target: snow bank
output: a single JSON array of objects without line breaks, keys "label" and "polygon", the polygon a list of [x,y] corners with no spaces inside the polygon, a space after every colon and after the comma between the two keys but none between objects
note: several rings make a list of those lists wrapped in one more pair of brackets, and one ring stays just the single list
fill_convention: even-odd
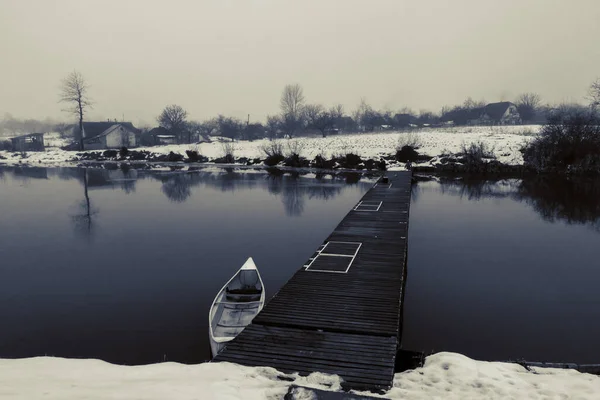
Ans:
[{"label": "snow bank", "polygon": [[[97,360],[84,360],[43,357],[15,360],[0,360],[0,399],[150,399],[282,399],[291,384],[326,390],[340,391],[340,378],[317,373],[307,377],[283,374],[271,368],[251,368],[229,363],[216,363],[193,365],[166,363],[143,366],[117,366]],[[394,387],[382,396],[393,399],[560,399],[565,398],[600,399],[600,377],[569,370],[536,368],[531,372],[516,364],[475,361],[457,353],[439,353],[426,358],[425,367],[395,375]],[[291,380],[282,380],[277,377],[286,377]],[[361,393],[365,395],[378,396],[368,393]]]},{"label": "snow bank", "polygon": [[[285,139],[281,140],[285,151],[292,144],[301,150],[301,155],[311,160],[319,154],[328,157],[353,153],[365,158],[378,159],[382,156],[394,155],[400,140],[405,140],[410,134],[419,144],[419,153],[434,157],[460,152],[463,144],[468,145],[474,142],[484,142],[500,162],[512,165],[519,165],[524,163],[519,148],[531,139],[539,130],[541,126],[509,126],[481,127],[470,127],[429,128],[408,132],[384,132],[378,133],[335,135],[324,138],[318,137],[302,137],[289,140]],[[0,155],[7,159],[0,159],[0,163],[11,164],[47,164],[53,166],[70,165],[76,152],[66,152],[54,147],[48,149],[43,153],[28,153],[28,157],[23,159],[18,155],[0,151]],[[156,146],[138,149],[160,154],[177,153],[184,155],[186,150],[195,150],[212,160],[224,156],[223,138],[213,138],[211,143]],[[270,142],[266,139],[254,141],[237,141],[233,143],[235,158],[244,157],[252,159],[266,157],[261,148]],[[59,138],[50,137],[45,139],[51,143],[59,143]]]}]

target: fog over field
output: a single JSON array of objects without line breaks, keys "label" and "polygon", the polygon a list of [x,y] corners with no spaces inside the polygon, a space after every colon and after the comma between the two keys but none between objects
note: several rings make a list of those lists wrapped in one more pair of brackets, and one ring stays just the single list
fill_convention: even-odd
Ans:
[{"label": "fog over field", "polygon": [[55,0],[1,0],[0,5],[0,88],[0,116],[9,113],[18,118],[66,118],[58,101],[59,81],[76,68],[86,77],[95,106],[88,119],[124,118],[138,125],[152,125],[165,104],[181,104],[193,119],[204,119],[220,114],[262,121],[266,115],[277,111],[279,96],[284,85],[297,82],[303,86],[308,101],[330,105],[341,103],[350,111],[364,96],[376,109],[426,108],[437,112],[442,106],[460,103],[467,97],[490,102],[513,99],[521,92],[537,92],[546,102],[582,101],[590,83],[600,75],[600,23],[600,3],[596,0],[557,1],[553,0],[505,0],[501,1],[453,0],[398,1],[322,0],[287,1],[271,0],[223,0],[151,2],[140,0]]}]

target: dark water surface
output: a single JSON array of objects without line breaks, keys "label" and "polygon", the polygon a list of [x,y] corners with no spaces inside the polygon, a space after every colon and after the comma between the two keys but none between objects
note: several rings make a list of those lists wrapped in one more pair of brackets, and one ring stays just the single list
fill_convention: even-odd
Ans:
[{"label": "dark water surface", "polygon": [[197,362],[210,358],[208,339],[208,311],[214,296],[250,255],[260,270],[268,295],[273,295],[308,258],[373,183],[368,180],[357,181],[355,176],[317,178],[269,175],[263,172],[235,170],[204,170],[193,172],[143,172],[139,171],[27,168],[0,168],[0,357],[25,357],[41,355],[101,359],[115,363],[140,364],[162,361]]},{"label": "dark water surface", "polygon": [[540,179],[526,180],[421,182],[414,186],[411,206],[407,286],[404,311],[403,348],[424,351],[456,351],[477,359],[492,360],[525,359],[533,361],[600,363],[600,180]]},{"label": "dark water surface", "polygon": [[[181,172],[24,168],[0,168],[0,357],[24,357],[40,355],[100,358],[114,363],[141,364],[162,361],[197,362],[209,359],[208,310],[216,293],[250,255],[260,269],[269,296],[274,294],[301,266],[373,182],[349,177],[276,176],[257,171],[219,169]],[[419,182],[413,186],[402,348],[423,351],[456,351],[481,360],[528,359],[538,361],[600,363],[600,180],[525,179],[496,181],[450,180]]]}]

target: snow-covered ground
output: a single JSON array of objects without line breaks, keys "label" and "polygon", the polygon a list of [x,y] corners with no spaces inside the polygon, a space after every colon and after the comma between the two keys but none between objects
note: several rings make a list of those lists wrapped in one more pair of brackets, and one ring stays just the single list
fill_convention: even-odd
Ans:
[{"label": "snow-covered ground", "polygon": [[[101,361],[44,357],[11,360],[0,359],[0,399],[155,399],[177,400],[182,399],[282,399],[291,384],[325,390],[340,391],[340,377],[315,373],[308,377],[285,375],[293,381],[277,379],[285,374],[271,368],[251,368],[229,363],[210,363],[195,365],[185,365],[174,363],[165,363],[142,366],[118,366]],[[600,377],[569,370],[536,368],[529,371],[517,364],[475,361],[457,353],[438,353],[427,358],[424,367],[395,375],[393,388],[381,396],[393,399],[600,399]],[[362,393],[375,397],[379,396],[369,393]]]},{"label": "snow-covered ground", "polygon": [[[493,126],[429,128],[408,132],[384,132],[378,133],[335,135],[324,138],[316,137],[302,137],[289,140],[285,139],[280,140],[286,153],[290,147],[298,147],[302,156],[311,159],[320,154],[326,157],[355,153],[364,158],[378,159],[380,157],[394,154],[398,145],[408,140],[417,142],[419,153],[435,157],[445,154],[455,154],[460,152],[463,145],[479,142],[484,143],[495,155],[498,160],[506,164],[518,165],[524,163],[519,148],[533,138],[541,126],[532,125],[530,126]],[[28,153],[28,157],[23,159],[18,155],[0,151],[5,160],[0,159],[0,163],[11,164],[25,163],[30,164],[67,165],[73,160],[76,152],[67,152],[55,147],[48,147],[44,153]],[[177,153],[184,155],[186,150],[195,150],[212,160],[224,155],[224,138],[213,137],[210,143],[159,146],[138,149],[160,154]],[[266,139],[254,141],[237,141],[233,143],[235,158],[244,157],[252,159],[266,157],[262,149],[271,143]],[[45,135],[47,144],[64,144],[56,134]]]}]

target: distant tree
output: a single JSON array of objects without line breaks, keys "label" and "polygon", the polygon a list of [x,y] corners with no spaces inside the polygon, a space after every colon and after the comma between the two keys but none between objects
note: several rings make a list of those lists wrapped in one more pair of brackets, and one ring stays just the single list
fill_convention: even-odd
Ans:
[{"label": "distant tree", "polygon": [[336,104],[330,108],[330,111],[333,117],[337,119],[342,118],[344,115],[344,108],[343,104]]},{"label": "distant tree", "polygon": [[214,134],[217,129],[217,124],[216,119],[210,119],[204,121],[198,125],[198,129],[200,133],[202,136],[207,138],[212,135]]},{"label": "distant tree", "polygon": [[541,98],[538,94],[534,93],[524,93],[519,95],[516,102],[517,109],[523,121],[526,122],[532,121],[535,117],[537,111],[541,104]]},{"label": "distant tree", "polygon": [[267,116],[266,121],[265,130],[267,137],[271,140],[276,139],[279,135],[280,130],[281,132],[281,124],[282,126],[281,118],[278,116]]},{"label": "distant tree", "polygon": [[80,147],[80,151],[84,149],[83,122],[84,115],[93,104],[92,100],[88,96],[88,91],[89,87],[82,74],[77,71],[73,71],[62,81],[61,85],[60,102],[68,103],[69,107],[66,111],[67,111],[78,116],[79,123],[78,138]]},{"label": "distant tree", "polygon": [[70,124],[62,123],[58,123],[54,125],[52,129],[56,132],[59,133],[60,138],[65,138],[69,137],[72,132],[71,126]]},{"label": "distant tree", "polygon": [[439,117],[432,112],[427,110],[419,110],[419,115],[417,119],[418,124],[422,125],[427,124],[435,124],[439,119]]},{"label": "distant tree", "polygon": [[305,117],[307,121],[308,127],[317,130],[321,133],[322,137],[326,137],[326,133],[334,127],[335,122],[334,109],[326,110],[322,105],[318,104],[313,104],[305,106]]},{"label": "distant tree", "polygon": [[284,87],[280,100],[280,105],[282,124],[282,128],[285,134],[291,139],[295,134],[303,125],[303,117],[305,100],[302,87],[297,84],[291,84]]},{"label": "distant tree", "polygon": [[157,119],[160,126],[168,130],[171,134],[176,136],[179,143],[183,143],[189,134],[186,118],[187,118],[187,111],[178,105],[170,105],[165,107]]},{"label": "distant tree", "polygon": [[372,119],[375,112],[371,106],[370,106],[365,98],[361,98],[359,104],[356,109],[352,112],[354,121],[359,125],[359,129],[366,131],[373,130],[369,128],[369,124]]},{"label": "distant tree", "polygon": [[591,84],[589,89],[588,96],[589,101],[590,99],[590,104],[593,109],[595,109],[600,106],[600,79],[599,77],[596,81]]},{"label": "distant tree", "polygon": [[353,113],[354,121],[358,124],[359,128],[366,132],[370,132],[374,130],[378,126],[382,125],[386,123],[383,114],[373,109],[367,102],[366,98],[361,98],[360,102],[356,109]]},{"label": "distant tree", "polygon": [[265,136],[265,127],[260,123],[247,123],[242,130],[241,134],[243,139],[252,141],[253,140],[261,138]]},{"label": "distant tree", "polygon": [[480,108],[485,107],[487,103],[484,99],[482,99],[478,101],[473,100],[470,96],[463,103],[462,108],[468,110],[472,110]]},{"label": "distant tree", "polygon": [[243,123],[239,119],[231,117],[224,117],[223,115],[219,115],[216,120],[217,126],[218,131],[220,132],[221,136],[229,138],[233,141],[240,136],[243,129]]}]

